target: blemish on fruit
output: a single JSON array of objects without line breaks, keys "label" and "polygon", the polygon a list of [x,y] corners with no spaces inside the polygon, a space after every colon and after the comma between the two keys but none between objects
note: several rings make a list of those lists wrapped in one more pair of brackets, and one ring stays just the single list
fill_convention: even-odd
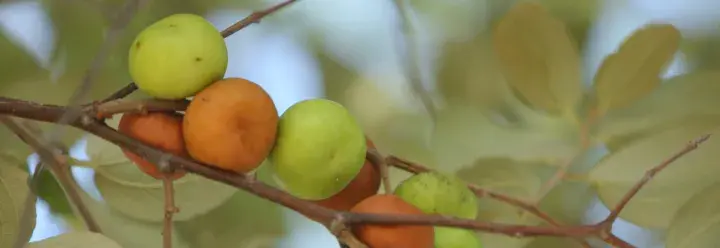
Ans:
[{"label": "blemish on fruit", "polygon": [[139,49],[141,45],[141,44],[139,41],[135,43],[136,50],[137,49]]},{"label": "blemish on fruit", "polygon": [[198,62],[202,61],[202,58],[201,57],[197,57],[196,56],[195,61]]}]

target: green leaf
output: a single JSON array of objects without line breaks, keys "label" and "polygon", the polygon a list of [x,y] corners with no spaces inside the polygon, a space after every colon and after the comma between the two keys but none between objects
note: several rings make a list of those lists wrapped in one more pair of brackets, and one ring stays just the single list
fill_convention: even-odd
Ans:
[{"label": "green leaf", "polygon": [[0,74],[0,85],[14,84],[33,79],[45,77],[49,74],[45,69],[41,68],[37,61],[23,48],[17,44],[17,41],[13,40],[4,32],[0,31],[0,55],[1,53],[0,62],[3,66],[3,73]]},{"label": "green leaf", "polygon": [[[36,221],[35,204],[36,197],[31,192],[28,186],[28,181],[29,174],[17,167],[2,162],[0,165],[0,248],[13,248],[16,242],[24,243],[30,240]],[[26,219],[22,219],[27,214],[32,218]],[[30,203],[32,207],[27,207],[25,203]],[[25,211],[31,211],[26,213]],[[22,222],[27,221],[27,223]]]},{"label": "green leaf", "polygon": [[452,104],[465,104],[490,109],[496,109],[518,101],[514,96],[511,88],[507,85],[499,68],[498,61],[494,60],[490,37],[486,34],[480,34],[470,41],[458,42],[449,42],[443,45],[438,62],[438,69],[436,81],[439,93],[443,96],[444,100]]},{"label": "green leaf", "polygon": [[509,84],[534,107],[555,114],[566,116],[573,115],[582,97],[581,86],[581,67],[580,58],[575,44],[570,38],[564,24],[550,15],[546,9],[537,3],[529,2],[522,2],[513,6],[510,10],[499,22],[493,34],[493,46],[500,62],[500,67]]},{"label": "green leaf", "polygon": [[720,236],[716,235],[720,232],[720,183],[716,182],[693,195],[687,202],[685,202],[672,219],[671,223],[667,232],[666,243],[666,248],[682,248],[686,247],[703,248],[707,248],[716,247],[720,240]]},{"label": "green leaf", "polygon": [[601,141],[608,142],[614,139],[616,140],[656,129],[661,129],[684,123],[698,122],[700,118],[705,120],[709,116],[720,116],[720,109],[715,106],[720,105],[720,98],[716,97],[720,94],[720,71],[702,71],[678,76],[670,79],[649,95],[637,101],[628,107],[608,112],[604,118],[600,119],[594,131],[594,136]]},{"label": "green leaf", "polygon": [[[542,186],[543,181],[540,175],[548,172],[549,168],[537,163],[525,163],[502,158],[489,158],[476,161],[473,166],[456,172],[457,176],[466,181],[487,189],[521,199],[531,200]],[[479,220],[513,224],[532,225],[542,224],[542,220],[519,209],[490,198],[480,198],[478,202]],[[532,241],[532,238],[519,239],[496,234],[480,233],[481,241],[485,247],[522,247]]]},{"label": "green leaf", "polygon": [[97,233],[82,231],[74,231],[45,239],[41,241],[29,243],[28,248],[60,248],[64,247],[69,248],[94,248],[98,247],[109,248],[123,248],[118,243],[107,237]]},{"label": "green leaf", "polygon": [[73,215],[74,213],[65,193],[61,186],[57,180],[49,170],[44,170],[38,175],[39,179],[39,183],[37,189],[37,195],[43,200],[48,203],[51,212],[55,214],[66,215]]},{"label": "green leaf", "polygon": [[431,141],[432,149],[436,155],[437,163],[443,166],[444,170],[455,171],[464,166],[472,164],[476,159],[490,157],[506,157],[521,161],[530,161],[568,159],[576,154],[579,150],[578,127],[561,119],[540,117],[531,119],[520,126],[500,125],[476,109],[464,106],[454,106],[438,112],[437,121]]},{"label": "green leaf", "polygon": [[608,56],[604,61],[595,77],[595,92],[597,99],[597,110],[601,116],[609,110],[626,107],[654,90],[660,83],[662,74],[673,57],[678,48],[680,40],[680,32],[671,25],[661,24],[650,24],[636,31],[622,44],[618,51]]},{"label": "green leaf", "polygon": [[[715,162],[719,157],[717,151],[720,147],[720,140],[710,139],[696,150],[680,158],[656,176],[640,190],[621,213],[620,217],[643,227],[654,228],[667,228],[673,215],[693,194],[716,181],[720,169]],[[589,179],[593,184],[602,202],[610,208],[614,207],[621,199],[644,175],[646,171],[658,165],[678,152],[689,142],[704,134],[717,132],[720,121],[689,124],[664,131],[641,139],[607,156],[589,174]]]},{"label": "green leaf", "polygon": [[[128,162],[128,163],[96,168],[94,179],[96,186],[109,206],[130,217],[145,221],[156,222],[162,221],[164,216],[164,191],[161,181],[151,177],[139,170],[135,164]],[[208,212],[226,202],[238,190],[233,187],[192,174],[188,174],[182,178],[174,182],[175,196],[175,204],[181,211],[174,215],[174,220],[177,221],[190,219]]]},{"label": "green leaf", "polygon": [[[276,247],[275,243],[286,233],[284,224],[283,207],[279,205],[243,191],[237,191],[230,199],[217,208],[207,213],[188,220],[177,222],[176,225],[181,235],[190,242],[192,247],[211,247],[224,248],[247,247]],[[257,173],[259,181],[271,181],[272,173],[267,166],[262,166]]]},{"label": "green leaf", "polygon": [[[88,206],[93,217],[97,222],[105,236],[115,241],[123,247],[142,248],[153,248],[162,247],[163,241],[162,233],[163,227],[163,223],[151,223],[139,221],[128,217],[114,210],[106,204],[94,199],[84,191],[80,191],[84,203]],[[173,248],[190,248],[187,242],[179,236],[177,230],[173,228],[172,236],[173,240]]]}]

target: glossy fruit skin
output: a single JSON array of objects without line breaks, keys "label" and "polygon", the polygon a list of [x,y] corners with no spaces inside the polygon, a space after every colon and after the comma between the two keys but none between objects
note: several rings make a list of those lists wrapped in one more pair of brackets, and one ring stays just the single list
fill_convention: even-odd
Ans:
[{"label": "glossy fruit skin", "polygon": [[[338,193],[326,199],[313,201],[319,205],[340,211],[348,211],[355,205],[366,198],[371,196],[377,194],[381,184],[381,176],[378,167],[366,159],[362,168],[356,177],[342,190]],[[366,144],[368,148],[375,148],[373,142],[368,138],[366,138]]]},{"label": "glossy fruit skin", "polygon": [[426,213],[457,217],[459,218],[476,219],[478,212],[478,208],[477,198],[472,191],[468,189],[466,183],[456,177],[438,172],[433,171],[420,173],[412,176],[400,183],[396,188],[394,193],[406,201],[421,209]]},{"label": "glossy fruit skin", "polygon": [[446,227],[435,226],[435,248],[482,248],[482,244],[480,240],[475,231],[466,229]]},{"label": "glossy fruit skin", "polygon": [[226,71],[228,60],[227,49],[224,39],[216,28],[201,16],[183,13],[168,16],[148,26],[137,35],[129,50],[129,70],[131,78],[142,91],[153,97],[161,99],[182,99],[193,95],[211,83],[221,79]]},{"label": "glossy fruit skin", "polygon": [[216,82],[204,89],[195,96],[187,108],[183,121],[183,135],[188,152],[192,158],[209,165],[236,172],[247,173],[257,168],[266,158],[274,146],[276,137],[279,118],[277,110],[271,96],[259,85],[244,78],[227,78]]},{"label": "glossy fruit skin", "polygon": [[[187,156],[187,154],[182,134],[182,115],[176,113],[164,112],[151,112],[146,114],[134,113],[127,113],[123,114],[119,123],[118,131],[128,136],[136,139],[157,148],[170,153],[181,156]],[[159,170],[156,165],[125,149],[122,150],[126,157],[137,165],[140,170],[157,179],[161,179],[165,177],[164,173]],[[175,170],[170,178],[174,180],[178,179],[184,176],[187,172],[180,170]]]},{"label": "glossy fruit skin", "polygon": [[367,147],[364,133],[359,124],[343,105],[330,100],[324,99],[311,99],[298,102],[286,110],[280,118],[278,134],[275,147],[269,157],[277,182],[287,191],[294,196],[307,200],[319,200],[327,198],[338,193],[352,181],[361,170],[365,161]]},{"label": "glossy fruit skin", "polygon": [[[375,248],[434,248],[434,231],[433,226],[405,225],[355,225],[352,230],[358,239],[370,247]],[[421,210],[398,197],[394,195],[384,194],[378,194],[365,199],[353,207],[350,211],[357,213],[389,214],[402,215],[425,215]]]}]

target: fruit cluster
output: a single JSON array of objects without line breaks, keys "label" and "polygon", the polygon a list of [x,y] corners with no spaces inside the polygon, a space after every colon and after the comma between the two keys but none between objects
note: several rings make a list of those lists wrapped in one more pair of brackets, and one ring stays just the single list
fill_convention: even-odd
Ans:
[{"label": "fruit cluster", "polygon": [[[176,112],[127,113],[122,116],[118,129],[122,133],[167,152],[181,156],[187,156],[210,166],[239,173],[254,172],[266,159],[274,173],[276,180],[288,193],[304,200],[336,210],[363,213],[404,214],[434,214],[472,219],[477,216],[477,203],[474,195],[464,183],[453,177],[435,172],[428,172],[415,175],[402,182],[393,192],[378,194],[381,182],[379,166],[366,159],[366,151],[376,147],[345,107],[333,101],[325,99],[311,99],[295,103],[280,116],[271,97],[260,85],[243,78],[224,78],[228,60],[227,49],[221,34],[204,18],[190,14],[175,14],[162,19],[151,25],[138,34],[129,51],[129,63],[130,75],[140,90],[157,99],[192,99],[184,114]],[[430,248],[481,247],[475,233],[469,230],[428,226],[390,225],[359,225],[352,230],[360,240],[373,248]],[[155,165],[124,149],[123,153],[144,172],[152,177],[174,180],[186,175],[183,171],[163,172]]]}]

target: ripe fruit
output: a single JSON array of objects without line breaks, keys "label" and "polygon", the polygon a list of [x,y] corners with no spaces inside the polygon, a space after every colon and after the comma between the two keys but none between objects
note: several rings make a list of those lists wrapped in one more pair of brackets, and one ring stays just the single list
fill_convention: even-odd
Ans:
[{"label": "ripe fruit", "polygon": [[228,78],[216,82],[204,89],[195,96],[187,108],[183,123],[183,134],[187,149],[191,157],[201,162],[227,170],[244,173],[252,171],[262,163],[270,152],[275,142],[279,117],[273,101],[267,92],[260,86],[248,80],[240,78]]},{"label": "ripe fruit", "polygon": [[313,99],[298,102],[286,110],[280,119],[276,144],[269,158],[277,180],[287,191],[297,197],[309,200],[321,200],[336,194],[346,187],[349,183],[360,171],[364,164],[367,148],[364,133],[354,117],[349,113],[345,107],[333,101],[324,99]]},{"label": "ripe fruit", "polygon": [[[118,126],[118,131],[157,148],[176,155],[186,156],[186,151],[182,133],[182,115],[172,112],[153,112],[146,114],[125,113],[122,116]],[[122,150],[126,157],[133,162],[145,173],[157,179],[165,178],[164,173],[158,169],[156,165],[125,149]],[[177,170],[170,176],[173,180],[178,179],[185,175],[185,171]]]},{"label": "ripe fruit", "polygon": [[[326,199],[314,201],[316,203],[322,206],[341,211],[346,211],[350,209],[355,205],[364,199],[377,193],[381,184],[381,176],[378,168],[366,159],[361,170],[353,180],[343,189],[338,193]],[[366,138],[366,144],[368,148],[376,148],[369,138]]]},{"label": "ripe fruit", "polygon": [[430,214],[437,214],[462,218],[475,219],[478,213],[477,206],[477,199],[473,192],[468,189],[466,184],[456,177],[443,174],[439,172],[424,172],[412,176],[399,184],[396,188],[394,194],[413,205]]},{"label": "ripe fruit", "polygon": [[448,227],[436,226],[434,230],[435,232],[435,248],[481,248],[482,246],[480,241],[475,231],[466,229]]},{"label": "ripe fruit", "polygon": [[[434,242],[434,233],[433,226],[409,225],[357,225],[353,227],[353,232],[360,241],[373,248],[433,248]],[[358,213],[386,214],[403,215],[421,215],[425,214],[421,210],[398,197],[394,195],[381,194],[369,197],[354,206],[350,211]]]},{"label": "ripe fruit", "polygon": [[140,89],[152,97],[164,99],[181,99],[193,95],[211,83],[221,79],[226,71],[228,60],[227,50],[225,42],[218,30],[209,22],[202,17],[192,14],[175,14],[164,18],[152,24],[139,33],[133,42],[129,52],[129,71],[132,79]]}]

